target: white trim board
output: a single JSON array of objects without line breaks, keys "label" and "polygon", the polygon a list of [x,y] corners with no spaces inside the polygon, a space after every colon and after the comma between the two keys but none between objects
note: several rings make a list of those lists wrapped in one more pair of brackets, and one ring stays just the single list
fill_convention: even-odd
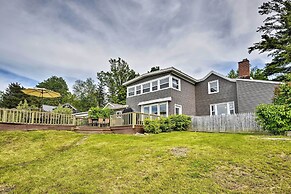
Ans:
[{"label": "white trim board", "polygon": [[163,98],[152,100],[140,102],[138,104],[139,106],[144,105],[156,103],[170,101],[172,101],[172,97],[165,97],[167,98]]}]

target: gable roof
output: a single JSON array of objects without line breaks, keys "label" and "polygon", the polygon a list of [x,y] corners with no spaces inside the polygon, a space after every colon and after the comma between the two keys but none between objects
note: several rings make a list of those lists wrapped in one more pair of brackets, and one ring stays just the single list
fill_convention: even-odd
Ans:
[{"label": "gable roof", "polygon": [[127,86],[138,81],[148,77],[165,73],[171,73],[176,76],[189,82],[193,84],[194,84],[198,81],[197,80],[181,71],[173,67],[169,67],[169,68],[162,69],[160,70],[147,73],[145,73],[135,78],[128,81],[123,84],[125,86]]},{"label": "gable roof", "polygon": [[267,80],[263,80],[247,79],[233,78],[229,78],[219,73],[214,71],[210,71],[206,76],[201,79],[198,80],[198,82],[200,82],[204,81],[209,77],[212,75],[212,74],[229,81],[232,82],[240,81],[255,82],[263,83],[276,84],[280,84],[283,82],[271,81]]},{"label": "gable roof", "polygon": [[198,80],[198,82],[200,82],[204,81],[213,74],[217,76],[227,80],[231,82],[235,82],[237,80],[235,79],[229,78],[219,73],[214,71],[210,71],[206,76]]},{"label": "gable roof", "polygon": [[124,105],[112,103],[107,103],[104,107],[104,108],[108,108],[113,110],[118,109],[123,109],[128,107],[128,105]]}]

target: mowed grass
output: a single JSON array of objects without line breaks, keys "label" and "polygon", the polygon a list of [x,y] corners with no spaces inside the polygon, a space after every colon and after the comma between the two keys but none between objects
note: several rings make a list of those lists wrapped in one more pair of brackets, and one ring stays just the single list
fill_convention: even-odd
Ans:
[{"label": "mowed grass", "polygon": [[55,131],[34,131],[32,132],[0,132],[0,192],[10,193],[291,193],[291,141],[264,139],[270,137],[262,135],[179,132],[140,136],[130,135],[98,134],[94,135],[78,134],[73,132]]}]

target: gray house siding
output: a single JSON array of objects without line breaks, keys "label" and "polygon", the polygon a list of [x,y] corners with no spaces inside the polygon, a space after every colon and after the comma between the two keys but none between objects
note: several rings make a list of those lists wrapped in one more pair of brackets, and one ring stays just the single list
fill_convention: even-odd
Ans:
[{"label": "gray house siding", "polygon": [[[177,90],[171,88],[140,95],[137,96],[127,97],[126,102],[126,104],[130,106],[133,110],[137,112],[141,112],[141,106],[138,105],[138,103],[146,101],[154,100],[159,99],[170,97],[172,98],[172,101],[169,101],[168,106],[168,114],[174,114],[174,110],[175,104],[183,105],[182,106],[182,113],[185,114],[191,115],[195,115],[195,86],[192,84],[188,82],[181,79],[180,78],[181,84],[181,91],[177,91]],[[134,83],[129,86],[128,87],[152,80],[172,74],[167,73],[169,74],[161,74],[157,76],[154,76],[140,80],[139,81]]]},{"label": "gray house siding", "polygon": [[[237,91],[235,82],[231,82],[216,75],[212,74],[205,80],[200,82],[195,85],[196,103],[196,115],[199,116],[206,115],[210,115],[210,104],[214,104],[234,101],[235,105],[235,111],[237,114],[237,107],[238,107],[236,91]],[[218,79],[219,83],[219,92],[214,94],[208,94],[208,83],[209,81],[213,81]]]},{"label": "gray house siding", "polygon": [[172,100],[169,104],[169,109],[170,107],[169,114],[174,114],[174,110],[175,104],[183,105],[182,106],[182,113],[188,115],[193,115],[193,117],[196,113],[195,102],[195,86],[192,84],[188,82],[181,79],[181,91],[178,91],[174,89],[171,89],[171,92]]},{"label": "gray house siding", "polygon": [[238,109],[238,113],[241,113],[254,112],[257,105],[262,104],[268,104],[272,103],[272,99],[274,96],[274,92],[275,86],[279,85],[278,84],[272,83],[266,83],[251,81],[245,81],[237,80],[237,89]]}]

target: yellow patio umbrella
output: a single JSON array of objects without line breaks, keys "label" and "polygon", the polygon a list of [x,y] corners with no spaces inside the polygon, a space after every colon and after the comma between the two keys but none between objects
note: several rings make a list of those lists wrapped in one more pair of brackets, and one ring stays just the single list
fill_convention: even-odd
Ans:
[{"label": "yellow patio umbrella", "polygon": [[20,90],[24,93],[28,95],[30,95],[43,98],[56,98],[61,96],[61,94],[57,92],[50,90],[49,90],[45,88],[28,88],[26,89]]},{"label": "yellow patio umbrella", "polygon": [[[57,92],[50,90],[49,90],[45,88],[39,88],[35,87],[37,88],[29,88],[21,90],[24,93],[28,95],[34,96],[42,98],[41,100],[42,101],[44,97],[45,98],[54,98],[61,97],[61,94]],[[41,105],[42,105],[42,103],[41,101]]]}]

